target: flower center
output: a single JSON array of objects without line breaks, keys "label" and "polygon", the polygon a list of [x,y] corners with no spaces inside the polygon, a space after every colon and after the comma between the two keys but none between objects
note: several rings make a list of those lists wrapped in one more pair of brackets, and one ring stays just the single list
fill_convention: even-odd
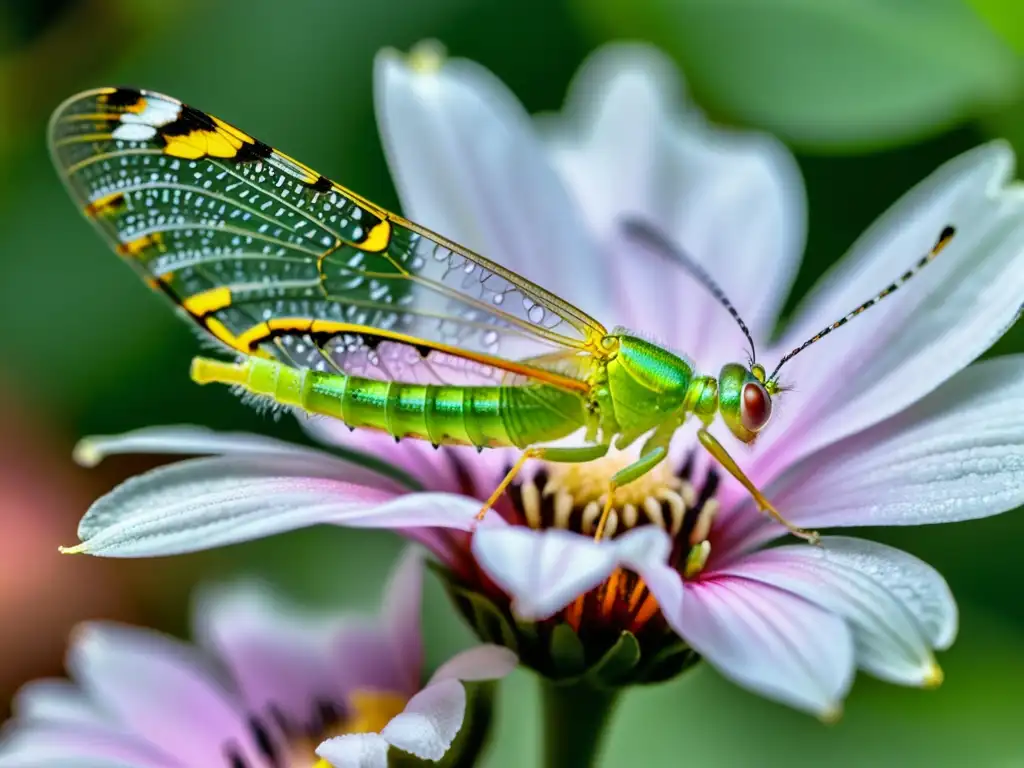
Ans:
[{"label": "flower center", "polygon": [[[666,531],[673,540],[671,563],[688,579],[701,573],[710,553],[709,532],[719,505],[714,497],[719,482],[714,469],[701,481],[699,491],[692,481],[693,461],[688,460],[681,465],[666,460],[637,480],[616,490],[604,535],[610,538],[642,525],[655,525]],[[602,459],[580,464],[541,463],[535,473],[510,486],[509,493],[515,522],[535,529],[558,528],[593,536],[602,512],[611,476],[637,459],[634,452],[614,451]],[[617,570],[608,580],[570,604],[556,619],[567,622],[579,634],[596,633],[616,637],[623,629],[638,634],[653,626],[660,628],[658,605],[641,579],[631,572]]]},{"label": "flower center", "polygon": [[[656,525],[686,546],[681,554],[687,555],[690,549],[705,541],[718,506],[712,497],[717,487],[717,476],[709,477],[700,495],[690,481],[691,461],[679,468],[666,460],[636,481],[616,489],[604,536],[611,537],[642,525]],[[509,490],[514,509],[521,515],[523,523],[534,529],[559,528],[593,535],[603,510],[611,476],[635,461],[635,455],[625,451],[615,451],[603,458],[585,463],[543,463],[534,475],[514,484]]]}]

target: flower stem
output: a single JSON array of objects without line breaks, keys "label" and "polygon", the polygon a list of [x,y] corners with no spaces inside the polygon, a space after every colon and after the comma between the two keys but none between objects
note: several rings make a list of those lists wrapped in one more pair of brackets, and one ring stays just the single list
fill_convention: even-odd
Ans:
[{"label": "flower stem", "polygon": [[606,731],[606,727],[619,696],[620,690],[604,689],[581,683],[567,684],[541,678],[543,704],[544,756],[542,765],[546,768],[589,768],[596,765]]}]

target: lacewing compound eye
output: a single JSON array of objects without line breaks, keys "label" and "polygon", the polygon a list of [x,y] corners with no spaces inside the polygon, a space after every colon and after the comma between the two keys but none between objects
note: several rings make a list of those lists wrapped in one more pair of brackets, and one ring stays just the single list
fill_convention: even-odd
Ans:
[{"label": "lacewing compound eye", "polygon": [[770,396],[761,384],[754,382],[747,382],[743,388],[741,406],[740,410],[742,423],[750,431],[757,432],[764,428],[770,420],[772,412],[772,404]]}]

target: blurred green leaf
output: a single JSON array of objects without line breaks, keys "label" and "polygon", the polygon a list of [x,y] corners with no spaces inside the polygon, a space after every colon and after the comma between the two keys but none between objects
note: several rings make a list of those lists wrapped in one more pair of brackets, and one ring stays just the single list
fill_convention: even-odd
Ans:
[{"label": "blurred green leaf", "polygon": [[677,58],[700,101],[723,116],[769,129],[800,147],[817,151],[856,150],[889,146],[936,133],[988,107],[1012,99],[1021,82],[1018,58],[962,0],[829,0],[581,0],[576,5],[585,18],[609,35],[642,37],[658,43]]},{"label": "blurred green leaf", "polygon": [[1008,42],[1019,52],[1024,53],[1024,5],[1018,0],[968,0],[983,18]]}]

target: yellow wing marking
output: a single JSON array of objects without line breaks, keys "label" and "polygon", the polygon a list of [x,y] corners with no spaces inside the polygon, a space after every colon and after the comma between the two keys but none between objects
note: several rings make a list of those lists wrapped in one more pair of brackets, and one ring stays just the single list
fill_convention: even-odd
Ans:
[{"label": "yellow wing marking", "polygon": [[165,145],[163,150],[165,154],[185,159],[197,159],[207,156],[228,159],[235,157],[240,149],[246,144],[255,145],[255,139],[214,117],[210,116],[216,126],[215,130],[195,129],[185,135],[164,135]]},{"label": "yellow wing marking", "polygon": [[155,247],[162,251],[165,250],[163,243],[163,236],[161,232],[154,232],[142,236],[130,241],[119,243],[116,248],[118,254],[122,256],[135,258],[151,247]]},{"label": "yellow wing marking", "polygon": [[90,218],[115,214],[119,209],[125,205],[125,195],[123,191],[116,191],[103,196],[90,203],[85,206],[84,211],[85,215]]},{"label": "yellow wing marking", "polygon": [[230,306],[232,301],[231,290],[226,286],[221,286],[190,296],[181,303],[190,314],[201,316]]}]

